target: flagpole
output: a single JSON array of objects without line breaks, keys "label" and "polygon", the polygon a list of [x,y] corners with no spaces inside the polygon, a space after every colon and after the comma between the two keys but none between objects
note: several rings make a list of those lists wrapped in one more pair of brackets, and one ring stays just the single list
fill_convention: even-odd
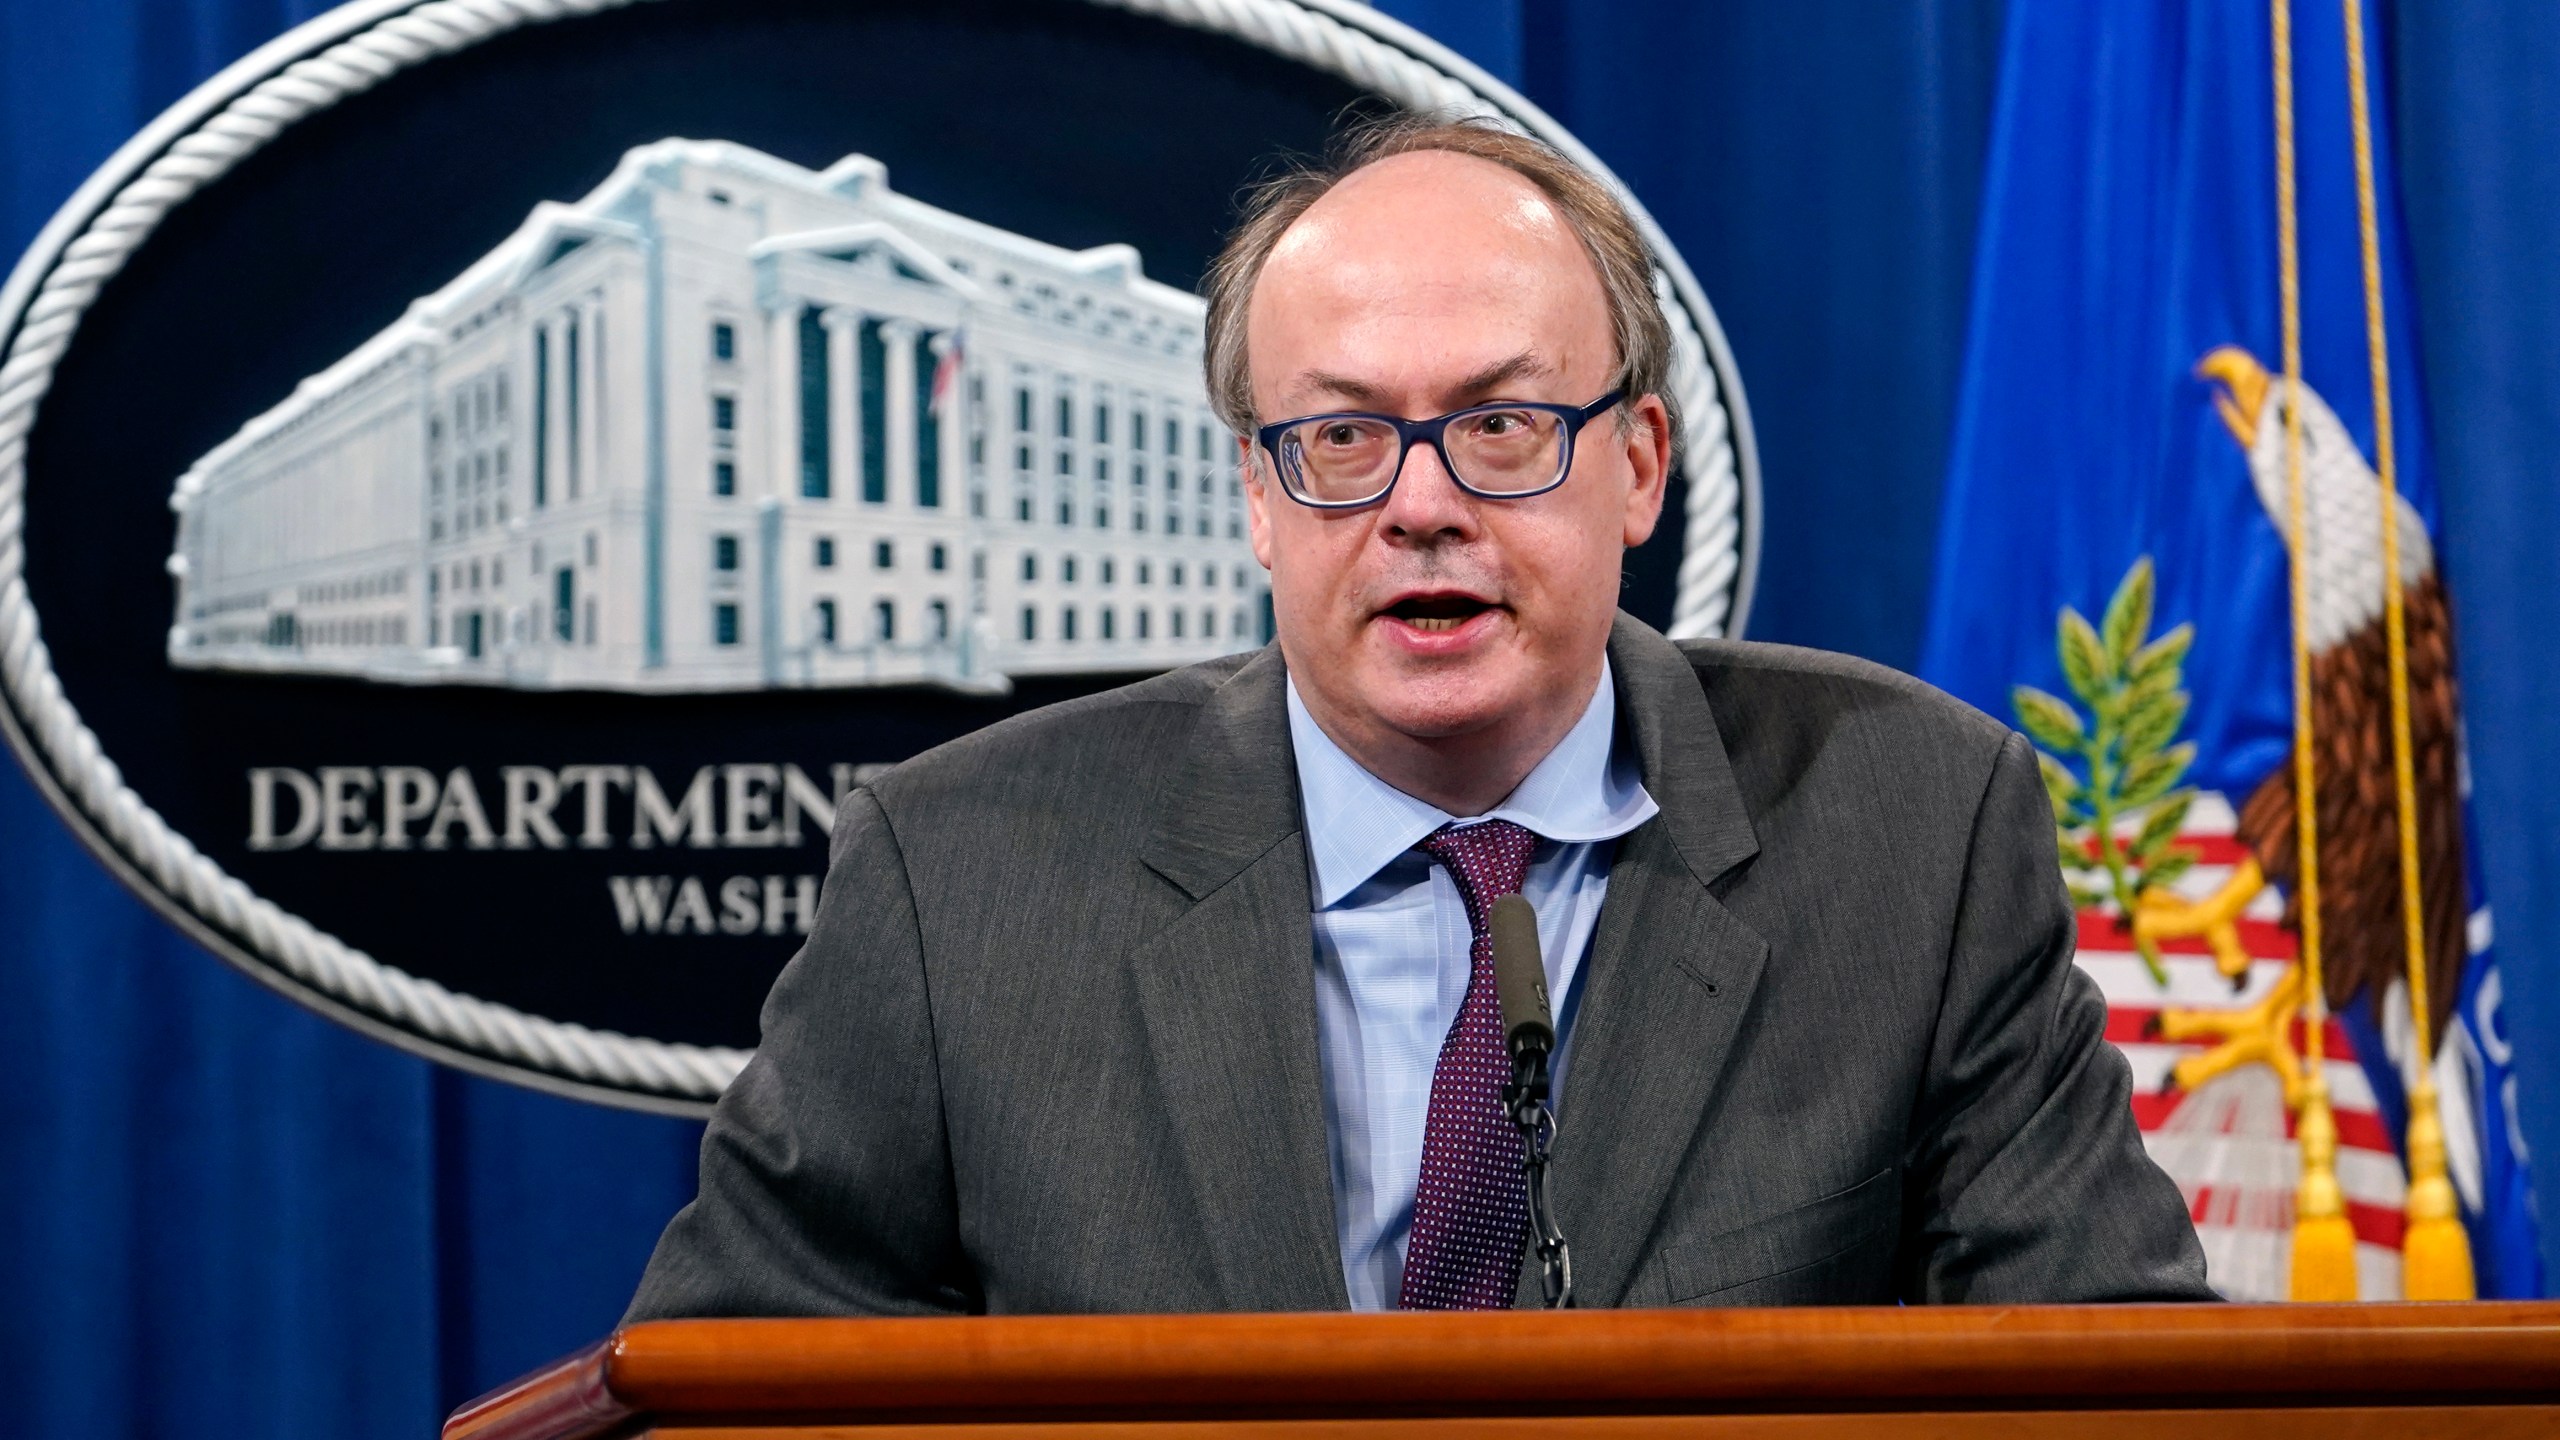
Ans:
[{"label": "flagpole", "polygon": [[2360,0],[2343,0],[2364,296],[2382,533],[2383,585],[2407,987],[2413,1022],[2416,1075],[2410,1088],[2406,1151],[2410,1181],[2405,1212],[2408,1223],[2403,1244],[2404,1294],[2408,1300],[2474,1299],[2476,1283],[2467,1239],[2447,1172],[2446,1148],[2435,1081],[2425,938],[2394,447],[2367,70]]},{"label": "flagpole", "polygon": [[2335,1169],[2338,1135],[2327,1089],[2325,1061],[2326,994],[2321,951],[2321,910],[2318,877],[2317,778],[2310,657],[2306,511],[2302,419],[2302,356],[2290,0],[2271,0],[2278,236],[2285,401],[2284,433],[2291,540],[2290,593],[2294,703],[2294,747],[2302,987],[2303,1083],[2295,1129],[2302,1162],[2291,1251],[2289,1298],[2298,1301],[2351,1301],[2358,1298],[2354,1243]]}]

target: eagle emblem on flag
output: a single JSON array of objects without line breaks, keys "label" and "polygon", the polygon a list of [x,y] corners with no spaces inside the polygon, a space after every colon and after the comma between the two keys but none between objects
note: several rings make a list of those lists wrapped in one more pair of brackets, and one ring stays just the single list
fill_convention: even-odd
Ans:
[{"label": "eagle emblem on flag", "polygon": [[[2136,1110],[2155,1156],[2183,1187],[2222,1284],[2236,1298],[2284,1298],[2294,1212],[2289,1120],[2304,1092],[2296,764],[2278,764],[2238,802],[2178,785],[2195,757],[2193,742],[2172,743],[2189,706],[2180,663],[2193,642],[2193,624],[2149,636],[2155,581],[2148,555],[2125,576],[2096,625],[2065,607],[2057,654],[2080,705],[2022,684],[2012,698],[2019,721],[2038,745],[2081,928],[2083,960],[2109,998],[2112,1036],[2145,1072]],[[2281,385],[2244,347],[2219,346],[2195,367],[2247,465],[2253,492],[2306,571],[2323,920],[2328,945],[2322,999],[2330,1012],[2359,1006],[2374,1025],[2402,972],[2397,809],[2387,784],[2392,744],[2375,472],[2333,410],[2307,385],[2299,390],[2306,494],[2302,540],[2291,533]],[[2396,499],[2432,1016],[2451,1015],[2467,956],[2458,764],[2459,734],[2450,617],[2422,518]],[[2406,1185],[2347,1028],[2328,1022],[2322,1048],[2339,1140],[2336,1166],[2362,1294],[2397,1294]],[[2231,993],[2200,996],[2207,967]],[[2130,948],[2141,973],[2120,962]]]}]

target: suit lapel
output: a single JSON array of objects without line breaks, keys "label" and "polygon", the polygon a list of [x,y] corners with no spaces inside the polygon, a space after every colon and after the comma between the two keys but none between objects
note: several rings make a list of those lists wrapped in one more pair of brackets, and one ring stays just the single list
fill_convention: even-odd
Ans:
[{"label": "suit lapel", "polygon": [[1251,659],[1208,700],[1141,858],[1195,903],[1136,949],[1130,959],[1168,1119],[1197,1197],[1215,1269],[1231,1308],[1273,1310],[1344,1309],[1319,1067],[1312,976],[1311,898],[1284,698],[1285,672],[1276,646]]},{"label": "suit lapel", "polygon": [[1767,957],[1767,944],[1714,898],[1710,883],[1758,851],[1712,712],[1687,658],[1657,633],[1622,615],[1611,638],[1612,666],[1621,690],[1619,710],[1638,749],[1646,784],[1662,813],[1620,842],[1611,867],[1608,893],[1586,967],[1552,1172],[1558,1218],[1573,1249],[1578,1289],[1594,1304],[1620,1304],[1635,1276],[1635,1264],[1712,1097]]}]

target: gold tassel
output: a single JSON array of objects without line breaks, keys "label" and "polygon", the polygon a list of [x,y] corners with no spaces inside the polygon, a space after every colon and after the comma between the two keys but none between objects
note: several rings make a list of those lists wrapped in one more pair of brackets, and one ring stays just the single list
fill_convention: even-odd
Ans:
[{"label": "gold tassel", "polygon": [[2412,1089],[2407,1137],[2410,1183],[2406,1205],[2407,1227],[2403,1243],[2404,1295],[2409,1301],[2475,1299],[2475,1279],[2466,1231],[2459,1217],[2454,1190],[2447,1173],[2445,1143],[2434,1085],[2431,1076]]},{"label": "gold tassel", "polygon": [[2351,1302],[2359,1299],[2353,1231],[2344,1213],[2342,1192],[2334,1168],[2339,1139],[2323,1076],[2315,1067],[2308,1076],[2297,1121],[2297,1135],[2302,1158],[2302,1174],[2296,1195],[2296,1220],[2292,1236],[2289,1299],[2299,1302]]}]

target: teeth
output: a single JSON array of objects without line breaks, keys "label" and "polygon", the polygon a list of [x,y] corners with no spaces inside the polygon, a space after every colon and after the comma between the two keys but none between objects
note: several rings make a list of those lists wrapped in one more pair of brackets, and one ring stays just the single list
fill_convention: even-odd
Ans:
[{"label": "teeth", "polygon": [[1407,622],[1416,628],[1428,632],[1445,632],[1455,628],[1462,622],[1456,617],[1418,617]]}]

